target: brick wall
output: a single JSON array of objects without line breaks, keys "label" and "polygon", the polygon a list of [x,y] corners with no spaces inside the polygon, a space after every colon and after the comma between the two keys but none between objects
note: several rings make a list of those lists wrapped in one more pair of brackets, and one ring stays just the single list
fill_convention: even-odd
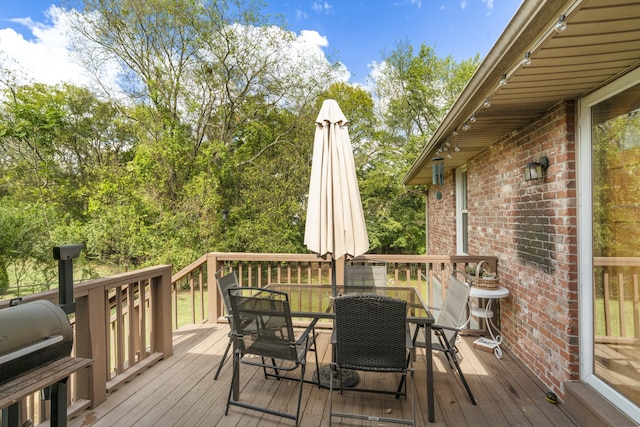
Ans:
[{"label": "brick wall", "polygon": [[[551,389],[564,396],[561,386],[566,380],[578,380],[578,331],[576,186],[575,177],[574,102],[565,102],[557,105],[529,126],[486,149],[467,163],[468,208],[469,212],[469,250],[471,255],[484,254],[498,256],[501,284],[510,289],[510,296],[501,302],[501,319],[505,345],[529,367]],[[429,253],[454,254],[456,250],[455,224],[455,174],[447,174],[444,187],[429,188]],[[525,182],[523,170],[527,163],[544,155],[548,156],[550,165],[544,180]],[[435,191],[442,192],[442,200],[436,200]]]},{"label": "brick wall", "polygon": [[[456,254],[456,244],[455,233],[452,237],[452,230],[455,231],[456,227],[456,200],[454,175],[450,172],[445,175],[444,186],[430,187],[428,191],[428,204],[429,208],[428,223],[428,231],[429,239],[428,250],[429,254]],[[442,195],[440,199],[435,195],[439,192]]]}]

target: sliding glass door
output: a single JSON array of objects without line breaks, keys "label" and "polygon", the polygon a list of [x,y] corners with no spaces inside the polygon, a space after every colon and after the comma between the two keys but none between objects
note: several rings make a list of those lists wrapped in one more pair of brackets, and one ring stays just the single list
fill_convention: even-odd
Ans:
[{"label": "sliding glass door", "polygon": [[[579,146],[579,160],[581,205],[589,204],[581,212],[580,230],[582,254],[589,258],[581,257],[581,345],[582,374],[610,399],[636,419],[640,402],[640,78],[633,85],[632,75],[623,80],[581,102],[581,128]],[[589,215],[592,221],[586,221],[585,214]]]}]

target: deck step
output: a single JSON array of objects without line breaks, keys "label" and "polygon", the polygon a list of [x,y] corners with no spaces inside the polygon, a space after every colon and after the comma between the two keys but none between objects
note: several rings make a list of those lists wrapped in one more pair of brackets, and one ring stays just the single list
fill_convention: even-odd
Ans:
[{"label": "deck step", "polygon": [[593,389],[590,385],[582,382],[567,382],[564,384],[565,392],[565,401],[563,405],[566,412],[575,419],[580,426],[587,427],[621,427],[638,426],[638,424],[629,418],[617,408]]}]

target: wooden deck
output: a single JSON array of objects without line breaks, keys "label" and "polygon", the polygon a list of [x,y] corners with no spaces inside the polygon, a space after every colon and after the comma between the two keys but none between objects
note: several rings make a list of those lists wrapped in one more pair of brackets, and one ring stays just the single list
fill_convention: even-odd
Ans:
[{"label": "wooden deck", "polygon": [[[292,421],[231,406],[228,417],[224,415],[231,375],[231,363],[226,362],[218,380],[214,382],[213,377],[227,342],[228,326],[224,324],[214,325],[189,325],[174,333],[174,355],[156,364],[119,389],[109,394],[106,402],[91,410],[87,410],[68,422],[70,426],[208,426],[268,426],[293,425]],[[563,410],[562,404],[554,405],[547,402],[543,385],[506,350],[501,361],[491,354],[474,349],[472,345],[473,337],[466,337],[459,346],[464,359],[461,366],[478,402],[477,406],[472,405],[458,377],[450,369],[442,355],[434,354],[434,374],[436,423],[427,423],[424,350],[420,349],[414,366],[416,370],[416,405],[418,426],[571,426],[576,424]],[[278,409],[294,408],[296,385],[288,381],[265,380],[260,371],[243,365],[240,398],[258,404],[268,403]],[[344,397],[334,393],[334,401],[368,413],[391,411],[393,416],[404,416],[410,409],[410,400],[399,400],[381,395],[366,395],[367,399],[360,393],[345,393]],[[304,388],[301,426],[328,426],[329,391],[306,384]],[[326,362],[330,357],[329,344],[330,330],[319,330],[319,357]],[[380,423],[343,419],[333,419],[336,425],[380,426]],[[395,377],[378,375],[376,381],[397,381]],[[315,368],[314,363],[309,363],[307,374],[310,377]],[[372,381],[368,376],[361,381]],[[253,374],[252,381],[245,382]]]}]

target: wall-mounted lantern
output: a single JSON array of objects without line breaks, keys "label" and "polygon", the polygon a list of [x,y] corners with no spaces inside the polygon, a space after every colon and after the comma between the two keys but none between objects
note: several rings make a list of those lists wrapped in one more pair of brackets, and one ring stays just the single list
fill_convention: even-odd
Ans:
[{"label": "wall-mounted lantern", "polygon": [[439,186],[444,185],[444,157],[434,157],[432,160],[432,184],[435,186]]},{"label": "wall-mounted lantern", "polygon": [[527,164],[524,169],[524,173],[525,181],[539,180],[544,178],[544,174],[549,166],[549,160],[547,156],[543,156],[536,162],[534,161]]}]

